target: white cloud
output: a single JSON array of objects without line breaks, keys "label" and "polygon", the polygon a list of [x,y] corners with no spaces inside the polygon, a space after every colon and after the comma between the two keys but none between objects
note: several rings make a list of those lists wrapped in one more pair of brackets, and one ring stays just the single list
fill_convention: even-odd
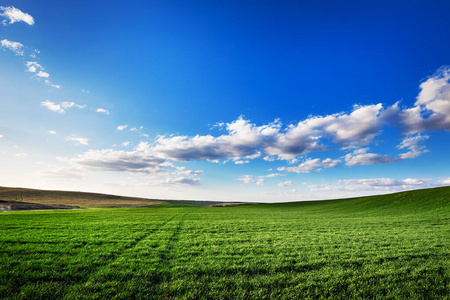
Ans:
[{"label": "white cloud", "polygon": [[164,160],[138,151],[117,151],[109,149],[99,150],[92,150],[92,149],[74,159],[71,160],[72,163],[85,167],[92,170],[103,171],[110,171],[148,174],[161,172],[163,167],[165,167]]},{"label": "white cloud", "polygon": [[53,135],[56,135],[56,131],[50,130],[49,133]]},{"label": "white cloud", "polygon": [[199,179],[197,178],[191,178],[183,177],[169,178],[171,177],[161,180],[157,181],[157,184],[170,185],[195,185],[199,184]]},{"label": "white cloud", "polygon": [[282,182],[277,185],[280,187],[288,187],[293,185],[293,182],[291,181],[284,181],[286,182]]},{"label": "white cloud", "polygon": [[23,158],[27,158],[28,156],[28,154],[24,153],[19,153],[15,154],[16,157]]},{"label": "white cloud", "polygon": [[369,144],[381,131],[382,126],[387,123],[389,118],[399,110],[396,105],[384,110],[381,104],[376,105],[355,106],[350,114],[342,113],[321,117],[313,117],[294,125],[290,125],[283,131],[281,122],[277,120],[266,125],[258,126],[241,117],[234,121],[225,125],[226,134],[216,137],[209,135],[191,137],[183,136],[160,136],[150,150],[162,157],[180,161],[197,160],[231,159],[233,160],[254,159],[262,156],[264,160],[271,161],[276,158],[293,162],[297,161],[296,156],[318,151],[324,151],[330,146],[326,143],[330,140],[341,148],[353,148]]},{"label": "white cloud", "polygon": [[72,141],[79,145],[89,145],[88,140],[87,138],[78,137],[74,135],[70,136],[67,136],[65,139],[65,140],[70,141]]},{"label": "white cloud", "polygon": [[448,178],[444,178],[439,181],[441,184],[446,185],[450,185],[450,177]]},{"label": "white cloud", "polygon": [[131,142],[127,141],[122,143],[121,142],[121,146],[125,147],[131,144],[129,143]]},{"label": "white cloud", "polygon": [[397,146],[398,149],[403,149],[405,148],[409,150],[408,152],[400,154],[400,158],[403,159],[409,159],[414,158],[423,154],[424,153],[429,152],[427,151],[425,146],[420,146],[419,143],[429,138],[429,137],[430,136],[417,134],[418,135],[410,136],[404,138],[400,145]]},{"label": "white cloud", "polygon": [[75,168],[69,167],[71,168],[59,168],[48,170],[39,171],[39,174],[44,177],[53,179],[64,180],[80,179],[83,175],[83,171],[79,168]]},{"label": "white cloud", "polygon": [[233,162],[236,164],[248,164],[249,162],[249,160],[241,161],[243,160],[237,160]]},{"label": "white cloud", "polygon": [[37,72],[38,69],[42,70],[44,69],[38,62],[32,61],[27,61],[26,63],[27,69],[28,67],[27,71],[33,73]]},{"label": "white cloud", "polygon": [[129,126],[127,125],[121,125],[116,128],[116,129],[120,131],[121,131],[127,128]]},{"label": "white cloud", "polygon": [[[4,26],[8,24],[12,24],[16,22],[21,22],[21,21],[26,23],[29,25],[33,25],[34,23],[34,18],[30,15],[26,13],[25,13],[18,9],[12,6],[6,7],[1,6],[0,9],[0,16],[1,16],[7,19],[2,22]],[[9,23],[7,23],[7,20],[9,20]]]},{"label": "white cloud", "polygon": [[404,131],[409,134],[423,132],[429,130],[450,130],[450,67],[446,66],[439,69],[435,74],[420,85],[421,91],[418,96],[414,106],[415,107],[403,110],[400,114],[400,122],[404,127]]},{"label": "white cloud", "polygon": [[401,160],[398,158],[391,157],[387,155],[382,155],[374,153],[367,153],[368,148],[362,148],[355,150],[351,153],[349,153],[344,157],[346,162],[346,166],[368,165],[375,164],[382,164],[394,162]]},{"label": "white cloud", "polygon": [[78,108],[83,109],[87,106],[85,105],[80,105],[73,102],[62,102],[58,104],[55,103],[48,100],[44,100],[46,101],[41,102],[41,106],[43,106],[47,108],[52,111],[60,113],[65,113],[66,110],[70,108],[74,107]]},{"label": "white cloud", "polygon": [[14,52],[16,55],[23,56],[24,53],[22,49],[23,46],[24,45],[19,42],[15,42],[7,40],[8,39],[5,39],[1,40],[1,47],[4,48],[8,49]]},{"label": "white cloud", "polygon": [[4,136],[5,135],[0,134],[0,138],[1,140]]},{"label": "white cloud", "polygon": [[260,185],[264,185],[264,179],[262,178],[257,179],[253,179],[253,176],[251,175],[244,175],[237,179],[236,180],[244,182],[246,184],[255,183],[253,184]]},{"label": "white cloud", "polygon": [[328,158],[321,161],[320,159],[309,159],[309,158],[299,165],[295,167],[279,167],[278,170],[281,171],[285,171],[299,173],[305,173],[318,172],[323,168],[332,168],[336,167],[341,160]]},{"label": "white cloud", "polygon": [[110,113],[109,111],[103,108],[98,108],[97,107],[96,112],[103,113],[107,115],[111,114]]},{"label": "white cloud", "polygon": [[260,176],[260,178],[269,178],[280,177],[285,176],[285,174],[273,173],[263,176]]},{"label": "white cloud", "polygon": [[329,191],[333,190],[340,191],[385,191],[387,192],[403,190],[414,189],[429,187],[427,184],[428,179],[423,179],[409,178],[401,180],[389,178],[376,178],[372,179],[357,179],[339,180],[336,185],[330,185],[326,184],[318,185],[313,185],[309,186],[310,190],[315,192],[320,191]]},{"label": "white cloud", "polygon": [[[57,85],[53,84],[48,80],[45,80],[45,83],[53,87],[58,89],[61,88],[61,85]],[[84,108],[83,106],[82,108]]]},{"label": "white cloud", "polygon": [[41,71],[40,71],[35,75],[42,78],[49,78],[50,74],[49,76],[49,73]]}]

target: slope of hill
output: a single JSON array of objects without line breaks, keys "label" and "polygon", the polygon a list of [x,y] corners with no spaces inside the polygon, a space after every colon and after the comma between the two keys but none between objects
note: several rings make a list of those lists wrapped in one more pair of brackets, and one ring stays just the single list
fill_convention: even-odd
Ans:
[{"label": "slope of hill", "polygon": [[0,187],[0,211],[23,210],[50,209],[91,208],[114,208],[137,207],[146,207],[165,204],[172,204],[194,206],[222,206],[246,204],[242,202],[232,202],[232,203],[216,201],[175,200],[163,200],[121,196],[97,193],[93,193],[66,191],[43,190],[22,188]]},{"label": "slope of hill", "polygon": [[95,193],[74,192],[66,191],[59,191],[43,190],[20,188],[0,187],[0,200],[11,202],[19,202],[32,203],[52,206],[57,205],[78,206],[87,208],[110,207],[142,207],[167,204],[167,202],[160,200],[132,197],[128,197]]}]

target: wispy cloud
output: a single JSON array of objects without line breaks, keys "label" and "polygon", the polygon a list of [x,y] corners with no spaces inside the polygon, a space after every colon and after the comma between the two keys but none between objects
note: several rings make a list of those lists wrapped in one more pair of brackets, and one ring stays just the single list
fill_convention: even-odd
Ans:
[{"label": "wispy cloud", "polygon": [[424,153],[428,152],[428,151],[425,146],[423,146],[419,145],[419,143],[429,138],[429,137],[430,136],[417,134],[418,135],[409,136],[403,139],[400,145],[397,146],[398,149],[408,149],[408,152],[400,154],[400,158],[403,159],[409,159],[414,158],[423,154]]},{"label": "wispy cloud", "polygon": [[41,106],[43,106],[47,108],[52,111],[59,113],[65,113],[67,109],[74,107],[78,108],[83,109],[87,106],[85,105],[81,105],[77,104],[74,102],[62,102],[58,104],[53,102],[49,100],[46,100],[41,102]]},{"label": "wispy cloud", "polygon": [[44,70],[44,69],[38,62],[32,61],[27,61],[26,63],[27,69],[28,67],[27,71],[33,73],[37,72],[37,70]]},{"label": "wispy cloud", "polygon": [[89,145],[88,140],[87,138],[77,137],[79,136],[73,135],[71,136],[67,136],[65,139],[65,140],[74,142],[79,145]]},{"label": "wispy cloud", "polygon": [[244,175],[239,178],[235,180],[241,181],[246,184],[250,184],[253,183],[257,185],[264,185],[264,178],[254,179],[252,175]]},{"label": "wispy cloud", "polygon": [[28,24],[29,25],[33,25],[34,23],[34,18],[30,15],[12,6],[5,7],[1,6],[0,9],[0,16],[1,16],[7,19],[2,21],[2,23],[5,26],[9,24],[12,24],[16,22],[24,22]]},{"label": "wispy cloud", "polygon": [[97,107],[96,112],[103,113],[107,115],[111,114],[110,113],[109,111],[103,108],[98,108]]},{"label": "wispy cloud", "polygon": [[382,164],[394,162],[401,160],[395,157],[391,157],[387,155],[382,155],[374,153],[368,153],[369,148],[361,148],[356,150],[355,149],[352,153],[348,153],[344,158],[347,166],[369,165],[376,164]]},{"label": "wispy cloud", "polygon": [[171,177],[160,180],[159,180],[155,183],[159,184],[166,185],[198,185],[199,183],[199,179],[197,178],[192,178],[182,177],[170,178]]},{"label": "wispy cloud", "polygon": [[165,160],[148,155],[145,154],[138,151],[117,151],[109,149],[99,150],[92,150],[92,149],[72,160],[72,163],[83,166],[91,170],[104,171],[127,172],[133,173],[150,174],[161,172],[165,165]]},{"label": "wispy cloud", "polygon": [[430,180],[426,179],[409,178],[401,180],[390,178],[375,178],[371,179],[355,179],[339,180],[336,185],[323,184],[321,185],[310,185],[309,187],[311,191],[379,191],[386,191],[386,192],[403,190],[414,189],[429,187],[428,181]]},{"label": "wispy cloud", "polygon": [[286,181],[279,183],[278,186],[281,187],[288,187],[293,185],[293,182],[291,181]]},{"label": "wispy cloud", "polygon": [[82,177],[84,173],[80,168],[75,168],[72,167],[68,168],[57,168],[49,170],[43,170],[39,172],[40,175],[44,177],[53,179],[62,180],[69,180],[78,179],[82,178]]},{"label": "wispy cloud", "polygon": [[22,49],[23,48],[23,44],[19,42],[15,42],[7,40],[8,39],[4,39],[2,40],[1,41],[1,47],[5,49],[8,49],[15,53],[15,54],[19,56],[23,56],[24,53]]},{"label": "wispy cloud", "polygon": [[50,76],[50,74],[46,72],[40,71],[35,75],[41,78],[49,78]]},{"label": "wispy cloud", "polygon": [[22,158],[27,158],[29,155],[25,153],[18,153],[14,155],[17,157]]},{"label": "wispy cloud", "polygon": [[127,128],[129,126],[127,125],[120,125],[119,127],[118,125],[116,129],[119,131],[121,131]]},{"label": "wispy cloud", "polygon": [[32,61],[28,61],[26,62],[27,70],[26,69],[27,72],[36,73],[37,71],[36,77],[45,79],[44,81],[46,84],[59,89],[62,86],[54,84],[48,79],[50,76],[51,75],[47,72],[42,71],[44,70],[43,66],[38,63],[39,62]]},{"label": "wispy cloud", "polygon": [[317,159],[311,159],[309,158],[299,165],[295,167],[280,167],[279,166],[278,171],[285,171],[299,173],[305,173],[318,172],[323,168],[333,168],[337,166],[341,161],[342,160],[328,158],[323,160]]},{"label": "wispy cloud", "polygon": [[49,133],[53,135],[56,135],[56,131],[52,130],[50,130]]}]

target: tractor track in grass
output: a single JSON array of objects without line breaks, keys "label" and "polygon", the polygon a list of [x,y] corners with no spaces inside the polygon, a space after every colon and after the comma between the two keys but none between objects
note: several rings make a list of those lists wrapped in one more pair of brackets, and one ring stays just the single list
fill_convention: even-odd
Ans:
[{"label": "tractor track in grass", "polygon": [[74,286],[65,293],[66,296],[70,296],[74,294],[74,292],[82,292],[79,288],[83,289],[86,286],[91,282],[95,281],[95,278],[101,274],[101,271],[111,265],[126,253],[136,247],[139,243],[155,234],[156,233],[164,229],[164,227],[177,217],[180,216],[177,214],[165,221],[158,227],[147,232],[138,237],[121,249],[121,251],[116,253],[110,254],[109,257],[105,263],[92,269],[92,270],[88,275],[84,282],[79,282],[79,285]]}]

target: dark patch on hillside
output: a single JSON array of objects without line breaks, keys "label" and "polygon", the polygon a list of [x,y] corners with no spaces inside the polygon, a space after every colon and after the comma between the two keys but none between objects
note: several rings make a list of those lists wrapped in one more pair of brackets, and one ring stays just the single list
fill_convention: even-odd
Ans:
[{"label": "dark patch on hillside", "polygon": [[49,205],[34,203],[23,202],[11,201],[4,201],[0,200],[0,212],[14,211],[35,210],[57,210],[78,209],[82,209],[82,208],[78,206],[56,205]]}]

